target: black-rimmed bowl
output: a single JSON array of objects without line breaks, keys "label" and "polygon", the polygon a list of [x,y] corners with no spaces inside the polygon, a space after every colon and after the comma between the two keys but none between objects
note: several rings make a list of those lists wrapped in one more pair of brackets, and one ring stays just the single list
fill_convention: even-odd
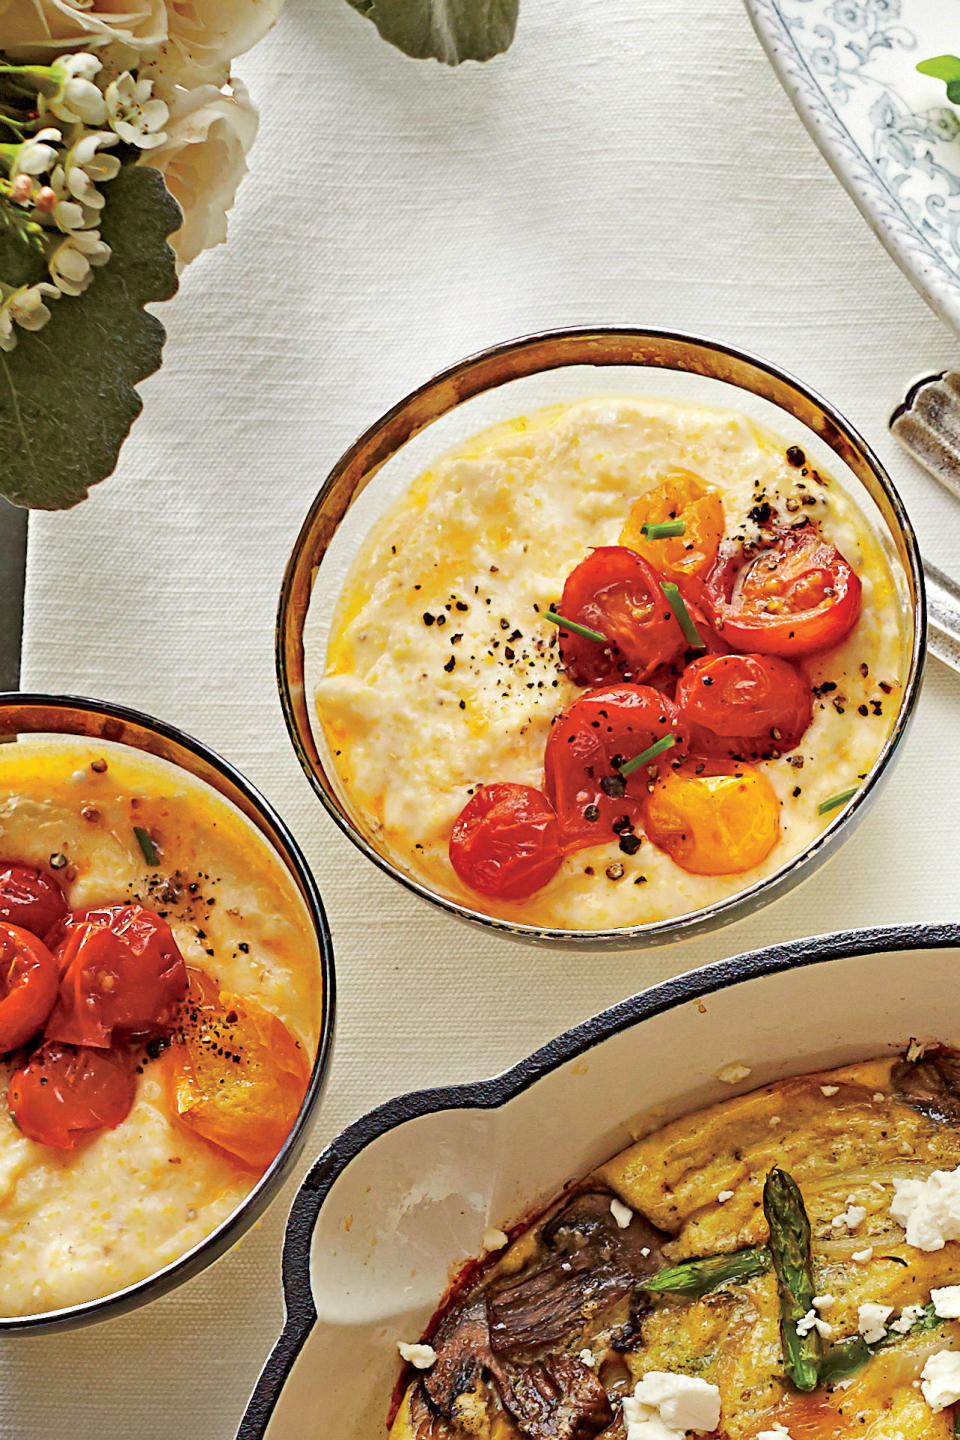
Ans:
[{"label": "black-rimmed bowl", "polygon": [[[877,928],[803,939],[745,954],[658,984],[562,1035],[508,1071],[482,1083],[411,1093],[376,1109],[352,1125],[322,1153],[297,1194],[287,1226],[282,1273],[287,1322],[250,1400],[236,1440],[359,1440],[382,1432],[400,1367],[396,1342],[417,1340],[462,1262],[481,1253],[485,1226],[505,1227],[535,1211],[568,1181],[591,1170],[650,1126],[774,1079],[900,1050],[911,1037],[960,1043],[960,1012],[951,1002],[960,954],[960,923]],[[733,1063],[751,1070],[734,1088],[716,1075]]]},{"label": "black-rimmed bowl", "polygon": [[47,1312],[18,1316],[0,1316],[0,1332],[45,1331],[78,1327],[124,1313],[159,1297],[200,1272],[231,1247],[265,1210],[304,1147],[306,1127],[322,1092],[332,1048],[335,1016],[335,977],[331,938],[318,888],[296,840],[270,803],[231,765],[207,747],[176,728],[135,710],[92,699],[21,693],[0,693],[0,743],[10,743],[25,735],[67,735],[124,745],[161,759],[190,774],[223,796],[261,833],[295,883],[307,911],[318,950],[322,996],[318,1042],[307,1090],[293,1127],[273,1161],[235,1210],[200,1242],[174,1260],[142,1280],[100,1298]]},{"label": "black-rimmed bowl", "polygon": [[[351,446],[330,471],[302,526],[283,580],[277,621],[276,650],[278,682],[285,719],[296,753],[317,797],[340,828],[370,861],[406,888],[453,915],[524,940],[560,945],[631,949],[672,942],[744,918],[787,891],[820,865],[851,833],[869,809],[905,735],[918,696],[926,647],[926,609],[922,568],[915,533],[893,483],[869,445],[833,406],[798,380],[765,360],[720,342],[668,331],[600,327],[543,332],[499,345],[459,362],[398,402]],[[315,714],[314,692],[323,667],[316,642],[305,643],[305,632],[319,620],[328,626],[350,563],[370,528],[421,470],[456,444],[496,423],[566,400],[609,393],[671,399],[743,411],[791,444],[798,444],[851,492],[874,524],[896,572],[905,621],[902,687],[890,734],[854,797],[807,846],[770,874],[713,903],[667,919],[612,929],[560,929],[520,923],[436,889],[386,850],[371,821],[354,808],[342,789]]]}]

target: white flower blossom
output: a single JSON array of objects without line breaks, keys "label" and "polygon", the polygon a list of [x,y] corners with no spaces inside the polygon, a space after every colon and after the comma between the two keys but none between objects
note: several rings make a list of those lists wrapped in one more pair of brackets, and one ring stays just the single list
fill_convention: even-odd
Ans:
[{"label": "white flower blossom", "polygon": [[14,330],[13,318],[5,304],[0,307],[0,351],[9,352],[15,348],[17,342]]},{"label": "white flower blossom", "polygon": [[52,97],[40,95],[40,113],[50,112],[58,119],[70,124],[79,123],[96,126],[103,124],[106,118],[106,104],[102,91],[93,81],[103,67],[95,55],[81,53],[61,56],[55,63],[53,71],[62,77],[59,91]]},{"label": "white flower blossom", "polygon": [[163,144],[168,137],[162,128],[169,118],[168,106],[162,99],[152,98],[153,81],[149,79],[136,79],[127,70],[107,87],[105,98],[109,125],[122,140],[143,150],[155,148]]},{"label": "white flower blossom", "polygon": [[112,252],[109,246],[102,241],[97,230],[81,230],[67,235],[49,257],[48,266],[51,277],[58,290],[67,295],[76,296],[86,290],[93,278],[91,267],[101,266],[107,263]]},{"label": "white flower blossom", "polygon": [[58,130],[51,128],[45,128],[23,143],[19,148],[10,172],[12,178],[20,174],[35,176],[48,172],[57,158],[57,150],[47,142],[52,140],[58,144],[62,143],[62,136]]},{"label": "white flower blossom", "polygon": [[62,231],[69,232],[99,224],[99,215],[105,204],[105,199],[94,183],[112,180],[120,170],[120,160],[115,156],[101,153],[103,149],[117,145],[118,137],[109,131],[86,132],[63,156],[51,175],[51,185],[58,200],[53,212],[55,222]]},{"label": "white flower blossom", "polygon": [[256,111],[243,84],[234,79],[232,97],[207,84],[172,97],[166,143],[145,155],[142,162],[158,168],[164,175],[166,184],[184,212],[183,226],[170,238],[182,268],[204,250],[225,241],[227,230],[226,213],[233,204],[239,183],[246,171],[245,157],[256,135],[258,120]]},{"label": "white flower blossom", "polygon": [[0,33],[5,53],[19,57],[40,59],[69,50],[99,48],[117,43],[131,45],[138,51],[165,42],[168,34],[168,0],[97,0],[0,0]]},{"label": "white flower blossom", "polygon": [[50,311],[45,302],[46,297],[59,298],[60,293],[55,286],[44,281],[30,286],[22,286],[8,291],[0,304],[0,351],[12,352],[17,343],[15,324],[28,331],[35,331],[42,328],[50,318]]}]

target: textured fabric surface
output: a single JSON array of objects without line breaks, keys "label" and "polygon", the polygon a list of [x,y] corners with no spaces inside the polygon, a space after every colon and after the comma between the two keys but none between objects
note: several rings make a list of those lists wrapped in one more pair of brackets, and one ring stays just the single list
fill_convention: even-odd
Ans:
[{"label": "textured fabric surface", "polygon": [[[960,529],[951,505],[885,435],[885,414],[913,375],[956,358],[958,346],[874,239],[803,129],[767,64],[739,0],[700,6],[689,0],[525,0],[515,49],[490,65],[454,72],[400,58],[341,0],[291,0],[276,31],[237,67],[262,107],[262,130],[225,247],[200,259],[162,315],[170,334],[163,372],[142,386],[145,408],[115,474],[76,512],[31,521],[23,687],[93,694],[135,704],[186,728],[236,762],[291,821],[316,870],[332,922],[339,980],[339,1033],[329,1086],[307,1149],[310,1156],[368,1106],[405,1088],[490,1074],[589,1013],[668,974],[769,941],[867,923],[958,917],[954,859],[960,848],[956,768],[960,753],[960,679],[931,663],[916,724],[894,778],[854,841],[807,885],[752,920],[688,945],[629,956],[538,951],[472,931],[433,911],[370,869],[314,803],[285,736],[273,678],[273,620],[282,570],[301,520],[322,477],[346,444],[405,390],[472,349],[538,327],[581,322],[622,322],[692,329],[756,349],[827,394],[878,447],[902,488],[930,557],[960,576]],[[0,1341],[1,1440],[229,1439],[281,1319],[279,1252],[290,1189],[239,1247],[204,1276],[138,1314],[77,1335]]]}]

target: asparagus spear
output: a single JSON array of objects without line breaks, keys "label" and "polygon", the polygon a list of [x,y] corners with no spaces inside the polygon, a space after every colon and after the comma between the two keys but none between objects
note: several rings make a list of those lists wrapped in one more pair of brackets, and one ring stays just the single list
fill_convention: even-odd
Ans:
[{"label": "asparagus spear", "polygon": [[727,1282],[749,1279],[767,1272],[771,1265],[770,1251],[765,1247],[752,1247],[736,1252],[697,1259],[660,1270],[643,1282],[641,1288],[651,1293],[672,1295],[690,1299],[699,1299]]},{"label": "asparagus spear", "polygon": [[906,1335],[889,1328],[881,1340],[869,1345],[859,1334],[837,1342],[830,1347],[823,1359],[820,1370],[820,1383],[832,1384],[857,1372],[879,1351],[901,1342],[909,1336],[934,1330],[943,1323],[942,1318],[937,1316],[932,1304],[927,1304]]},{"label": "asparagus spear", "polygon": [[811,1231],[800,1190],[791,1176],[775,1166],[768,1175],[763,1189],[763,1205],[770,1232],[770,1252],[777,1279],[780,1302],[780,1333],[785,1366],[788,1377],[799,1390],[809,1392],[817,1387],[822,1356],[822,1339],[816,1327],[801,1335],[797,1327],[812,1308],[814,1289],[811,1254]]}]

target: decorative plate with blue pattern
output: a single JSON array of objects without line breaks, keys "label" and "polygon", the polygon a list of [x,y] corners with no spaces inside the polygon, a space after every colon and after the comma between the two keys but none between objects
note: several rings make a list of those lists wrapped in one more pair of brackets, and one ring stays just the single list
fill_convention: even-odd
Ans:
[{"label": "decorative plate with blue pattern", "polygon": [[751,19],[780,79],[821,150],[880,239],[935,310],[960,333],[960,109],[948,103],[943,83],[917,73],[916,62],[945,53],[960,53],[960,0],[745,0]]}]

